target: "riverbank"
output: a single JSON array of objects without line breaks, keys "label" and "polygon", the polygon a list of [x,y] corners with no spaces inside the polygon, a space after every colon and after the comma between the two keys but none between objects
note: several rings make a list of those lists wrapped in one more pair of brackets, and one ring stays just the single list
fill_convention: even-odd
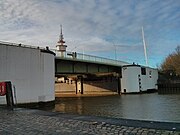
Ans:
[{"label": "riverbank", "polygon": [[55,95],[56,99],[64,97],[93,97],[106,96],[113,96],[118,95],[118,93],[112,92],[105,92],[107,93],[102,93],[88,94],[81,94],[67,93],[55,93]]},{"label": "riverbank", "polygon": [[108,96],[112,96],[125,95],[129,95],[142,94],[146,94],[157,93],[157,90],[153,90],[155,89],[141,92],[123,93],[118,94],[117,92],[108,91],[94,92],[82,94],[78,93],[80,94],[77,94],[73,92],[69,93],[61,92],[56,91],[55,94],[56,99],[64,97],[95,97]]},{"label": "riverbank", "polygon": [[32,109],[27,109],[17,108],[12,111],[1,107],[0,110],[0,134],[7,134],[20,135],[24,134],[28,135],[33,134],[33,135],[50,134],[58,134],[56,135],[63,134],[71,135],[88,134],[129,134],[133,135],[140,134],[159,134],[159,135],[163,134],[180,135],[180,123],[159,122],[149,121],[143,121],[123,119],[119,119],[103,117],[88,116],[82,115],[75,115],[55,112],[51,112]]}]

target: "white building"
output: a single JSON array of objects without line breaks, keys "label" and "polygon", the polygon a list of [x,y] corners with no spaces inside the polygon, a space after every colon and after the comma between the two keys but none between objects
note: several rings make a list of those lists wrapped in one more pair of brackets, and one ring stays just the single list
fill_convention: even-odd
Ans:
[{"label": "white building", "polygon": [[123,93],[133,93],[146,91],[155,89],[157,90],[158,71],[159,70],[155,69],[149,67],[145,67],[138,65],[126,65],[128,66],[123,66],[122,69],[121,87],[122,94]]},{"label": "white building", "polygon": [[[9,81],[11,81],[15,89],[13,87],[13,95],[15,100],[15,97],[18,104],[27,103],[33,103],[55,101],[54,84],[54,73],[55,75],[54,66],[54,60],[55,54],[52,52],[47,49],[49,48],[43,49],[41,49],[37,47],[32,47],[22,46],[21,44],[17,45],[9,43],[0,43],[0,82]],[[0,96],[0,104],[5,104],[6,102],[6,97],[4,96]]]}]

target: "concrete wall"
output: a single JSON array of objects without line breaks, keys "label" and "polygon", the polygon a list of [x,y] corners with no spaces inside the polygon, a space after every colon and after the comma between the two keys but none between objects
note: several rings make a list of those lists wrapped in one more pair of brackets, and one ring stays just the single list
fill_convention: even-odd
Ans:
[{"label": "concrete wall", "polygon": [[71,85],[71,83],[56,83],[55,86],[55,92],[61,94],[75,94],[76,92],[76,85],[74,81]]},{"label": "concrete wall", "polygon": [[107,80],[108,81],[102,80],[104,81],[90,81],[84,82],[83,86],[84,88],[84,94],[106,94],[110,93],[108,94],[113,93],[111,94],[116,93],[116,95],[118,91],[118,87],[117,80],[111,80],[113,81]]},{"label": "concrete wall", "polygon": [[54,59],[54,55],[53,55],[49,53],[41,53],[41,60],[43,63],[41,65],[43,69],[43,88],[42,90],[44,94],[40,96],[39,95],[38,101],[42,101],[45,102],[53,100],[55,100],[55,87],[54,89],[55,81],[54,77],[55,75],[55,69],[54,67],[55,63]]},{"label": "concrete wall", "polygon": [[[83,93],[82,95],[100,95],[113,94],[117,94],[118,88],[118,83],[116,79],[111,79],[113,80],[109,80],[93,81],[84,81],[83,84]],[[58,98],[59,94],[60,96],[67,95],[76,95],[76,84],[74,80],[71,84],[71,82],[68,83],[67,81],[63,83],[56,83],[55,86],[55,91]],[[77,95],[81,95],[81,82],[78,79],[77,84]]]},{"label": "concrete wall", "polygon": [[[54,55],[50,53],[45,52],[41,52],[41,50],[39,49],[34,49],[32,48],[15,46],[7,45],[0,44],[0,82],[3,81],[11,81],[14,86],[16,91],[17,103],[29,103],[52,101],[55,99],[54,92]],[[6,103],[5,97],[0,97],[0,104],[2,104]]]}]

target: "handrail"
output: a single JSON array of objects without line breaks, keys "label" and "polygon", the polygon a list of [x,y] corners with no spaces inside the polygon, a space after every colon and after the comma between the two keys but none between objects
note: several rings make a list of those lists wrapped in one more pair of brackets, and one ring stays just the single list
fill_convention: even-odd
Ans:
[{"label": "handrail", "polygon": [[35,49],[43,49],[44,50],[46,48],[42,47],[36,46],[21,44],[23,43],[16,44],[18,43],[12,43],[8,42],[0,41],[0,45],[1,44],[12,46],[18,46],[30,48]]},{"label": "handrail", "polygon": [[51,49],[51,51],[53,51],[56,55],[57,58],[67,59],[78,60],[86,61],[90,62],[94,62],[106,64],[109,64],[118,66],[129,65],[130,63],[122,61],[110,59],[97,56],[89,55],[80,53],[70,52],[63,52],[63,54],[60,53],[62,52],[55,50],[57,49]]}]

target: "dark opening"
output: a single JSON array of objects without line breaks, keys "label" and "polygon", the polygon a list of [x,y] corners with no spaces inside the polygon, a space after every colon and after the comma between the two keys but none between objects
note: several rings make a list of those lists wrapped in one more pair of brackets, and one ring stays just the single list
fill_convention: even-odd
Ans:
[{"label": "dark opening", "polygon": [[146,75],[146,68],[142,67],[141,68],[141,73],[142,75]]}]

